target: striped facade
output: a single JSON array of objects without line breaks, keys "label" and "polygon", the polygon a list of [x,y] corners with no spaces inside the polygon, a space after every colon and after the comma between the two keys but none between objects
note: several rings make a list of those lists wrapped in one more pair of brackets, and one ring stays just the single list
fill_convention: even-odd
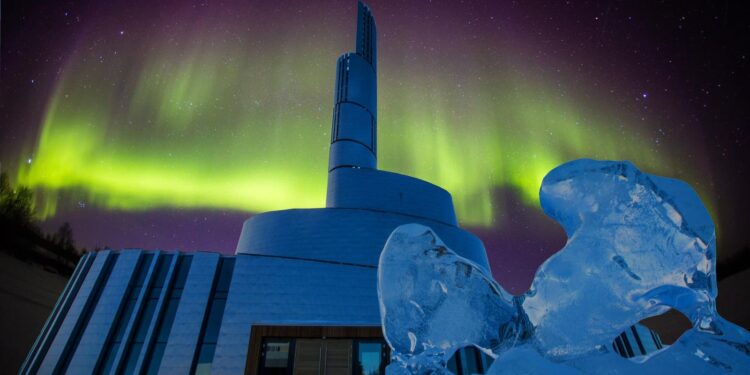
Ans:
[{"label": "striped facade", "polygon": [[[320,260],[254,255],[223,256],[216,253],[184,253],[132,250],[117,252],[107,250],[84,255],[19,373],[24,374],[157,374],[257,373],[257,364],[249,354],[250,332],[254,326],[316,325],[338,327],[380,327],[374,284],[376,276],[376,267]],[[626,358],[644,355],[664,347],[656,333],[642,325],[636,325],[621,334],[612,344],[614,351]],[[466,348],[456,353],[449,365],[456,374],[483,373],[493,361],[470,348]],[[299,273],[306,277],[290,277]]]},{"label": "striped facade", "polygon": [[206,373],[213,359],[234,265],[235,258],[212,253],[187,254],[132,250],[117,252],[108,250],[84,255],[19,373],[25,374],[42,373],[112,374],[123,373],[154,374],[158,372],[169,373]]},{"label": "striped facade", "polygon": [[618,354],[626,358],[631,358],[645,355],[660,350],[665,347],[661,340],[660,336],[656,332],[641,324],[636,324],[623,332],[616,338],[612,344],[612,349]]}]

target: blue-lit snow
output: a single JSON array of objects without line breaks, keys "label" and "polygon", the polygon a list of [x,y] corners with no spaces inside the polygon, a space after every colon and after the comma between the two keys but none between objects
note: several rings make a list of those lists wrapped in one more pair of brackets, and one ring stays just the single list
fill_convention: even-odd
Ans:
[{"label": "blue-lit snow", "polygon": [[[629,162],[581,160],[563,164],[550,172],[544,179],[539,193],[543,211],[562,225],[568,236],[567,245],[541,265],[528,292],[518,298],[509,294],[478,266],[448,249],[430,228],[415,224],[401,226],[392,233],[381,255],[378,273],[378,289],[382,322],[386,339],[392,348],[393,360],[387,369],[388,374],[450,374],[444,365],[457,349],[472,345],[496,359],[487,373],[494,374],[701,374],[750,373],[750,334],[746,330],[723,319],[716,311],[715,237],[713,222],[696,193],[684,182],[643,173]],[[662,314],[672,307],[692,320],[693,328],[684,333],[673,345],[637,359],[626,359],[613,352],[610,344],[619,333],[645,318]]]}]

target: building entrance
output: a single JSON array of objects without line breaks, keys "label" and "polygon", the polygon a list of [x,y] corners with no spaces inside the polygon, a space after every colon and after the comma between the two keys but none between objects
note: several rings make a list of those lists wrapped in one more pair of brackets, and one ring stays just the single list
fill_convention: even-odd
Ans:
[{"label": "building entrance", "polygon": [[296,352],[294,358],[293,375],[316,375],[320,374],[339,375],[352,375],[352,349],[353,343],[351,339],[332,339],[328,340],[318,339],[298,339],[296,342]]},{"label": "building entrance", "polygon": [[389,350],[379,327],[301,327],[279,326],[253,326],[246,374],[256,375],[382,375],[388,362]]}]

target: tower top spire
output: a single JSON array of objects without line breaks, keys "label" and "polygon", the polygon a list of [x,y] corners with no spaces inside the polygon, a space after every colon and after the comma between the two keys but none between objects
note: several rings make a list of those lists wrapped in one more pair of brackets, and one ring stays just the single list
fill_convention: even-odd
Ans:
[{"label": "tower top spire", "polygon": [[358,19],[357,28],[356,53],[363,57],[376,70],[376,29],[374,19],[370,10],[369,7],[362,2],[358,0]]},{"label": "tower top spire", "polygon": [[345,53],[338,59],[337,66],[329,161],[329,172],[339,168],[361,168],[376,169],[377,141],[377,95],[376,58],[377,54],[376,27],[371,11],[364,3],[358,1],[356,52]]}]

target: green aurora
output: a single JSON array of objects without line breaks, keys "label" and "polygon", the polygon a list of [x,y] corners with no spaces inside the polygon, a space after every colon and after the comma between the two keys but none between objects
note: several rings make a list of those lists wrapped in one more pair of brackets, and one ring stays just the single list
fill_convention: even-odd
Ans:
[{"label": "green aurora", "polygon": [[[36,144],[26,147],[33,161],[19,165],[18,181],[44,193],[37,207],[42,217],[51,217],[61,208],[63,194],[102,208],[133,211],[160,208],[204,208],[253,212],[324,205],[331,110],[336,56],[351,48],[350,37],[326,25],[311,30],[307,24],[307,40],[299,42],[300,30],[292,30],[265,41],[270,33],[228,39],[225,35],[177,33],[129,43],[118,50],[116,55],[82,47],[70,57],[49,100]],[[439,52],[410,52],[404,43],[382,49],[379,71],[378,168],[412,175],[439,185],[452,193],[459,218],[464,225],[492,226],[503,203],[494,194],[498,189],[513,188],[529,206],[538,207],[538,190],[543,176],[554,166],[573,158],[629,159],[648,172],[669,175],[676,162],[666,156],[673,153],[655,152],[650,141],[638,133],[637,115],[623,113],[610,104],[576,99],[575,92],[563,96],[560,88],[535,75],[534,68],[501,56],[484,56],[480,47],[467,59],[450,58],[458,46]]]}]

